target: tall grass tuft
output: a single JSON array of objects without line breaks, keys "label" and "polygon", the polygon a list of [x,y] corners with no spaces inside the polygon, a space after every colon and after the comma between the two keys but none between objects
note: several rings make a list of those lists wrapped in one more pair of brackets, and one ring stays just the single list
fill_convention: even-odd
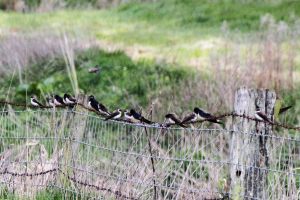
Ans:
[{"label": "tall grass tuft", "polygon": [[72,87],[74,94],[77,95],[79,94],[79,89],[77,77],[75,65],[74,60],[74,49],[72,49],[69,43],[69,40],[66,34],[64,32],[63,36],[63,40],[60,41],[60,44],[62,52],[65,62],[67,71]]}]

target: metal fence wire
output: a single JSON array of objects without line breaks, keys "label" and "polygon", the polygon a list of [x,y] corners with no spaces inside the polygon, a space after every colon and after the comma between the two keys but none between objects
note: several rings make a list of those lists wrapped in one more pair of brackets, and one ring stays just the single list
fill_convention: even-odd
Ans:
[{"label": "metal fence wire", "polygon": [[[242,173],[243,169],[254,169],[258,166],[249,162],[241,163],[232,158],[231,151],[235,145],[232,141],[232,137],[241,137],[246,141],[261,141],[261,135],[250,132],[240,132],[227,128],[214,129],[200,128],[166,128],[114,121],[105,121],[98,116],[82,111],[77,112],[65,110],[60,111],[27,109],[23,111],[6,111],[0,113],[0,194],[6,193],[22,197],[34,198],[46,190],[48,196],[62,194],[64,198],[73,199],[185,199],[231,199],[237,197],[245,199],[256,199],[241,189],[230,187],[231,182],[230,171],[236,167],[236,175],[248,180],[245,187],[253,187],[258,180],[253,179],[251,175]],[[300,139],[294,136],[298,133],[274,128],[272,135],[267,136],[268,167],[257,169],[265,172],[266,180],[264,189],[266,199],[299,199],[300,185]],[[254,148],[249,143],[245,142],[240,150]]]}]

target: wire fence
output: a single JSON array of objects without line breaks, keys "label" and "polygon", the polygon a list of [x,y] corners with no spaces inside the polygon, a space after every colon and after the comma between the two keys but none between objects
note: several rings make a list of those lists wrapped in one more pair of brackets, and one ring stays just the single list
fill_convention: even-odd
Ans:
[{"label": "wire fence", "polygon": [[[246,141],[258,141],[262,139],[262,135],[254,131],[244,132],[236,131],[231,128],[229,119],[225,128],[212,129],[198,128],[196,123],[194,128],[175,128],[152,125],[134,124],[121,121],[105,121],[100,117],[90,113],[83,109],[77,111],[65,110],[34,110],[28,109],[21,111],[8,110],[0,113],[0,194],[22,196],[35,198],[46,191],[48,196],[60,194],[69,199],[103,199],[231,199],[237,196],[246,199],[257,199],[238,188],[231,187],[232,177],[231,170],[235,168],[235,176],[247,179],[245,187],[252,187],[257,183],[251,174],[244,175],[243,170],[256,169],[265,172],[265,199],[299,199],[300,187],[300,142],[299,133],[295,129],[291,134],[288,130],[273,127],[273,133],[263,137],[268,139],[267,149],[268,167],[260,167],[250,162],[238,162],[232,156],[232,150],[235,146],[232,137],[239,137]],[[240,148],[244,150],[254,148],[249,142],[245,142]]]}]

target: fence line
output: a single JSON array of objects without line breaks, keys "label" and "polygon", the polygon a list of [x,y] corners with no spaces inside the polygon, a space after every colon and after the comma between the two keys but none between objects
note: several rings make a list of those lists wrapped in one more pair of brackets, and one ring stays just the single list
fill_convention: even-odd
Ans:
[{"label": "fence line", "polygon": [[[281,124],[277,122],[274,122],[262,121],[253,117],[245,115],[241,115],[233,112],[228,112],[230,113],[226,113],[218,115],[215,116],[215,119],[222,119],[228,117],[238,117],[250,120],[257,122],[261,122],[274,126],[282,127],[282,128],[294,130],[300,130],[300,127],[294,127],[287,124]],[[12,102],[0,100],[0,104],[4,105],[8,104],[9,105],[20,107],[28,108],[32,108],[37,109],[37,108],[42,109],[53,109],[53,107],[52,106],[48,106],[38,107],[30,105],[24,104],[20,104]],[[101,113],[89,108],[82,103],[77,103],[76,106],[79,106],[90,112],[93,112],[97,114],[97,115],[104,116]],[[173,123],[162,124],[164,123],[154,123],[156,124],[155,126],[151,125],[145,125],[143,126],[150,127],[158,127],[156,126],[162,127],[174,125],[177,125]],[[203,123],[201,122],[209,121],[209,119],[202,119],[204,120],[199,120],[192,122],[186,123],[188,124]],[[112,120],[115,121],[122,121],[126,123],[133,123],[126,120],[118,119],[116,120]],[[55,106],[58,108],[68,108],[68,106]]]},{"label": "fence line", "polygon": [[[36,185],[36,181],[41,180],[47,186],[56,187],[66,191],[78,191],[75,193],[85,196],[99,198],[107,197],[137,199],[147,199],[151,198],[162,199],[212,199],[231,198],[235,197],[235,192],[227,189],[228,171],[232,165],[241,170],[250,169],[255,169],[269,172],[268,178],[272,186],[268,190],[270,198],[277,199],[287,198],[296,200],[295,196],[300,190],[300,139],[295,136],[290,135],[286,137],[275,131],[273,135],[265,135],[250,131],[241,131],[221,129],[189,128],[188,129],[129,123],[121,121],[104,121],[101,117],[82,112],[64,110],[57,112],[38,110],[34,111],[26,110],[20,111],[0,112],[0,182],[9,176],[16,184],[10,188],[14,191],[18,191],[18,185],[25,184],[29,186]],[[268,148],[270,167],[259,167],[251,163],[244,163],[234,162],[230,157],[229,147],[233,135],[254,140],[267,136],[269,144]],[[242,192],[237,195],[246,198],[257,199]],[[155,174],[151,168],[151,158],[154,162]],[[242,149],[251,148],[248,144],[244,142]],[[21,175],[38,178],[23,179]],[[284,192],[280,193],[276,192],[280,187]],[[154,185],[157,189],[156,193],[152,192]],[[148,152],[149,144],[152,149],[152,153]],[[54,177],[50,176],[51,172],[57,175]],[[148,131],[147,137],[144,128]],[[227,180],[223,184],[222,179]],[[104,188],[108,190],[99,190]]]},{"label": "fence line", "polygon": [[[108,151],[115,153],[137,157],[141,157],[143,158],[150,159],[152,158],[156,160],[173,161],[181,161],[192,162],[196,162],[200,164],[216,164],[225,165],[223,164],[229,165],[233,165],[233,166],[250,168],[259,169],[265,171],[275,172],[283,174],[290,175],[300,176],[300,173],[296,173],[288,171],[279,170],[268,168],[263,168],[249,165],[245,165],[231,162],[230,160],[225,161],[211,160],[196,160],[185,158],[164,157],[158,156],[145,155],[136,153],[121,151],[111,149],[93,145],[79,141],[74,140],[70,140],[67,138],[46,138],[49,139],[58,139],[70,141],[80,143],[89,146]],[[91,173],[97,175],[106,176],[111,178],[113,177],[109,176],[102,174],[86,171],[84,172]],[[16,163],[28,163],[28,161],[19,161]],[[48,164],[56,164],[63,165],[63,163],[45,163]],[[69,165],[64,165],[70,167],[77,169],[79,169]],[[0,174],[5,174],[6,172],[5,170],[4,172],[0,172]],[[44,172],[40,172],[41,174],[37,173],[37,176],[42,174]],[[19,139],[21,138],[13,138],[15,139]],[[78,170],[83,170],[85,169],[80,169]],[[23,138],[21,139],[26,139],[27,138]],[[48,171],[45,172],[48,173]]]}]

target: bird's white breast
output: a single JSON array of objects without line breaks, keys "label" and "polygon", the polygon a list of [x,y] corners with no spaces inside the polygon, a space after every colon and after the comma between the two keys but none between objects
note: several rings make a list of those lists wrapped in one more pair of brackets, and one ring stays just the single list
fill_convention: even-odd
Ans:
[{"label": "bird's white breast", "polygon": [[54,104],[57,105],[63,105],[55,99],[54,100]]},{"label": "bird's white breast", "polygon": [[39,106],[37,103],[32,100],[31,99],[31,104],[34,106]]},{"label": "bird's white breast", "polygon": [[169,118],[168,119],[169,123],[175,123],[175,121],[173,119]]},{"label": "bird's white breast", "polygon": [[113,119],[117,119],[121,117],[121,113],[120,113],[114,117],[113,118]]}]

